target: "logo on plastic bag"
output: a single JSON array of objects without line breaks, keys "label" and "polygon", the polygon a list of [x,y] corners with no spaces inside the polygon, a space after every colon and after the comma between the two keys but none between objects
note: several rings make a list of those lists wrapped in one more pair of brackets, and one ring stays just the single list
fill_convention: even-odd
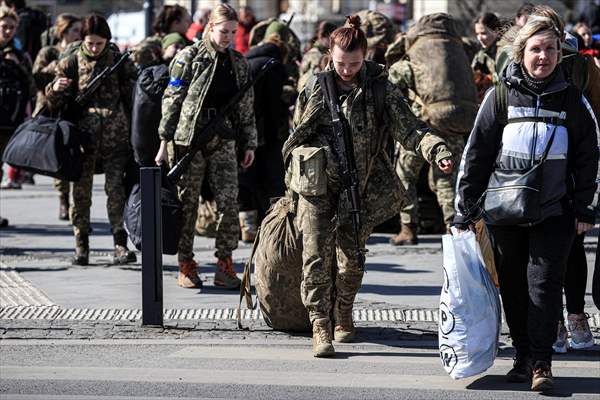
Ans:
[{"label": "logo on plastic bag", "polygon": [[449,375],[458,363],[457,355],[453,347],[444,344],[440,346],[440,357],[444,368]]},{"label": "logo on plastic bag", "polygon": [[453,313],[449,309],[447,305],[441,301],[439,309],[439,324],[440,332],[444,335],[448,335],[454,330],[455,326],[455,318]]}]

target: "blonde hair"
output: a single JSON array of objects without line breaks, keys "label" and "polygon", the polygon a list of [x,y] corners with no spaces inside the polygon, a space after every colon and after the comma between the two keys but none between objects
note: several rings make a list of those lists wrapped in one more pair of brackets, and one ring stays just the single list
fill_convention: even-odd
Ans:
[{"label": "blonde hair", "polygon": [[0,19],[9,18],[13,19],[18,25],[19,22],[19,18],[17,14],[17,13],[10,8],[2,4],[1,6],[0,4]]},{"label": "blonde hair", "polygon": [[561,32],[556,26],[550,18],[538,16],[530,16],[527,22],[516,34],[513,45],[513,58],[516,63],[522,63],[527,41],[535,35],[545,33],[551,34],[556,38],[558,55],[558,62],[562,61],[561,42]]},{"label": "blonde hair", "polygon": [[228,4],[223,3],[218,5],[211,11],[210,16],[208,23],[214,25],[229,21],[234,21],[239,22],[238,16],[236,10],[232,6]]}]

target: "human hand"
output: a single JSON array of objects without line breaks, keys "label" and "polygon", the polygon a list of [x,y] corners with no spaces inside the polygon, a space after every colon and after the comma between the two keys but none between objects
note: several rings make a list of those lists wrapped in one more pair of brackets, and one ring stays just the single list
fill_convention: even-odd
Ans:
[{"label": "human hand", "polygon": [[593,229],[593,224],[586,223],[584,222],[580,222],[576,220],[576,231],[577,235],[581,235],[590,230]]},{"label": "human hand", "polygon": [[463,229],[466,227],[464,225],[460,225],[462,227],[459,227],[459,225],[454,225],[459,234],[468,230],[472,231],[472,232],[476,233],[476,229],[475,224],[472,223],[467,225],[466,226],[467,229]]},{"label": "human hand", "polygon": [[155,157],[155,163],[159,166],[164,162],[168,163],[167,141],[162,140],[158,151]]},{"label": "human hand", "polygon": [[252,164],[255,158],[254,150],[247,150],[245,151],[243,160],[240,162],[240,166],[245,169],[250,167]]},{"label": "human hand", "polygon": [[442,159],[438,164],[439,169],[444,173],[447,174],[451,174],[454,168],[454,164],[452,160],[450,159]]},{"label": "human hand", "polygon": [[71,79],[67,78],[59,78],[54,82],[52,87],[54,91],[59,92],[63,91],[67,88],[68,88],[72,81]]}]

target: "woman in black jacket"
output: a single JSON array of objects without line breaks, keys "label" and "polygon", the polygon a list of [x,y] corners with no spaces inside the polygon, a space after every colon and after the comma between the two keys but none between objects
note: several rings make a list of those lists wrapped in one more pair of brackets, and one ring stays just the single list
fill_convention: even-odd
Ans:
[{"label": "woman in black jacket", "polygon": [[[455,224],[461,229],[473,228],[473,223],[482,214],[489,228],[495,250],[504,310],[516,353],[514,368],[506,375],[509,381],[525,382],[532,378],[532,389],[543,391],[553,387],[551,368],[552,345],[556,337],[556,328],[561,310],[562,283],[567,259],[574,235],[591,229],[594,222],[593,196],[596,189],[595,179],[598,167],[597,124],[588,102],[583,95],[567,83],[560,66],[560,32],[549,18],[533,16],[519,32],[513,46],[514,60],[504,73],[502,87],[489,91],[484,100],[465,150],[458,175]],[[508,214],[517,208],[515,193],[524,193],[522,186],[502,182],[505,176],[523,174],[539,163],[547,149],[547,158],[541,171],[541,184],[528,193],[539,193],[539,201],[533,211],[538,214],[537,219],[524,224],[507,221],[500,210]],[[485,202],[480,201],[487,188]],[[494,197],[496,202],[494,211],[491,201]]]}]

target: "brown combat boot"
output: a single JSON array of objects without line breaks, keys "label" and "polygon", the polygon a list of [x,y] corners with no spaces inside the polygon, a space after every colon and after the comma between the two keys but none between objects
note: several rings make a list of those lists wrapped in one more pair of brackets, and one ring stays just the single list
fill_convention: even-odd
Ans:
[{"label": "brown combat boot", "polygon": [[112,264],[116,265],[122,265],[136,262],[137,258],[134,251],[130,251],[127,247],[127,233],[123,230],[124,231],[119,231],[113,235],[114,243],[115,247],[114,248]]},{"label": "brown combat boot", "polygon": [[552,390],[554,386],[554,382],[550,364],[545,361],[537,361],[534,366],[533,369],[532,385],[531,388],[533,391],[546,392]]},{"label": "brown combat boot", "polygon": [[69,194],[64,194],[62,192],[59,198],[59,220],[65,220],[65,221],[69,220]]},{"label": "brown combat boot", "polygon": [[217,260],[217,270],[215,274],[214,282],[215,286],[220,286],[225,288],[234,290],[239,288],[241,284],[241,280],[237,276],[234,270],[231,256],[221,259]]},{"label": "brown combat boot", "polygon": [[353,323],[352,306],[348,307],[343,305],[338,301],[335,302],[333,313],[335,325],[334,332],[334,339],[336,342],[345,343],[353,341],[355,337],[355,328]]},{"label": "brown combat boot", "polygon": [[202,289],[203,285],[201,280],[197,272],[197,264],[194,259],[187,261],[179,261],[178,286],[185,288],[191,288]]},{"label": "brown combat boot", "polygon": [[390,240],[390,244],[395,246],[410,245],[417,245],[418,243],[417,228],[417,224],[402,224],[401,230],[398,235],[393,236]]},{"label": "brown combat boot", "polygon": [[85,266],[89,264],[89,236],[83,234],[76,238],[76,245],[75,254],[72,260],[72,265]]},{"label": "brown combat boot", "polygon": [[328,318],[314,319],[313,325],[312,348],[314,357],[333,357],[336,353],[332,344],[331,331],[331,322]]},{"label": "brown combat boot", "polygon": [[243,211],[239,212],[239,220],[241,231],[241,240],[245,243],[253,243],[255,239],[257,234],[258,214],[258,210],[253,210],[249,211]]}]

